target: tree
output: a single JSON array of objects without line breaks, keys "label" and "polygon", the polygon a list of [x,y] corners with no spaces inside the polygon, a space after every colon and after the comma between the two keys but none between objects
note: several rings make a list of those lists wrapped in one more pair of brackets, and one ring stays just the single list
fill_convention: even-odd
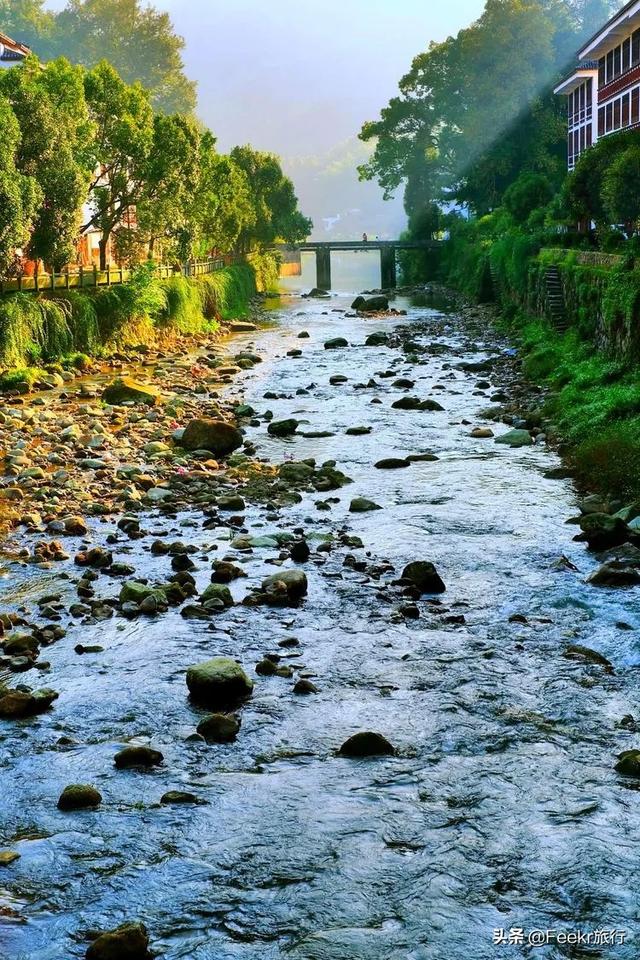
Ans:
[{"label": "tree", "polygon": [[517,224],[524,224],[536,208],[544,207],[551,199],[553,195],[553,189],[548,179],[540,173],[525,172],[505,190],[503,201],[506,208]]},{"label": "tree", "polygon": [[604,174],[602,190],[602,197],[604,208],[611,224],[623,224],[628,238],[637,232],[640,222],[640,143],[628,147],[616,157]]},{"label": "tree", "polygon": [[41,259],[59,269],[71,260],[80,222],[81,206],[85,199],[90,173],[88,143],[91,139],[92,131],[85,102],[82,70],[61,59],[42,67],[36,57],[29,57],[23,66],[0,74],[0,90],[10,102],[20,127],[20,143],[17,155],[18,169],[39,184],[42,200],[36,215],[28,247],[30,256],[36,260]]},{"label": "tree", "polygon": [[0,26],[3,32],[18,42],[25,44],[33,49],[34,53],[41,55],[43,45],[50,43],[55,23],[54,15],[44,9],[44,0],[0,0]]},{"label": "tree", "polygon": [[20,131],[18,122],[9,102],[0,95],[0,140],[2,147],[0,154],[0,276],[6,273],[14,259],[16,250],[24,246],[28,241],[36,208],[41,200],[41,193],[37,183],[33,178],[21,174],[17,167],[17,159],[20,146]]},{"label": "tree", "polygon": [[292,243],[305,239],[312,229],[312,222],[298,210],[297,200],[291,180],[284,175],[277,157],[273,154],[257,151],[249,146],[235,147],[231,152],[231,159],[245,175],[250,186],[252,211],[250,222],[241,229],[239,240],[243,250],[251,249],[252,245],[267,246],[277,239]]},{"label": "tree", "polygon": [[213,248],[224,251],[233,250],[237,245],[241,233],[253,223],[253,209],[250,184],[246,173],[231,157],[218,154],[215,149],[215,139],[208,130],[201,138],[199,150],[199,177],[196,189],[193,191],[190,209],[190,221],[193,225],[194,240],[201,252]]},{"label": "tree", "polygon": [[602,15],[602,4],[596,0],[487,0],[480,20],[441,43],[434,44],[414,59],[410,72],[400,81],[400,93],[382,111],[379,121],[365,123],[360,135],[363,140],[376,142],[371,160],[359,169],[363,179],[377,179],[388,196],[405,183],[405,204],[408,215],[429,203],[455,200],[480,215],[497,208],[507,187],[525,170],[541,173],[558,186],[564,173],[566,122],[561,101],[551,93],[553,84],[565,68],[583,36],[599,23],[590,18]]},{"label": "tree", "polygon": [[143,182],[142,177],[153,142],[154,131],[153,114],[148,95],[139,84],[129,86],[123,82],[111,65],[103,61],[85,75],[85,92],[90,115],[95,125],[96,133],[92,146],[94,176],[89,186],[89,199],[90,215],[82,227],[83,233],[93,228],[101,230],[100,251],[100,267],[105,269],[108,243],[115,228],[126,223],[133,205],[140,199]]},{"label": "tree", "polygon": [[603,185],[608,170],[622,153],[638,144],[640,136],[637,131],[625,131],[603,137],[596,144],[582,154],[574,170],[568,177],[564,190],[568,210],[577,221],[594,222],[598,225],[609,225],[610,217],[604,201]]},{"label": "tree", "polygon": [[182,55],[184,41],[175,32],[169,16],[143,4],[141,0],[69,0],[67,6],[55,16],[50,42],[44,41],[43,54],[65,55],[73,62],[92,67],[104,59],[108,60],[127,84],[138,82],[148,91],[152,105],[163,113],[191,113],[196,107],[196,85],[185,76]]}]

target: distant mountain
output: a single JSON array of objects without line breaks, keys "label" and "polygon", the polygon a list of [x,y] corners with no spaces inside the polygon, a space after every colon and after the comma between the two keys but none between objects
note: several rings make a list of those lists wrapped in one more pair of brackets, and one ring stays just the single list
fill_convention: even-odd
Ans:
[{"label": "distant mountain", "polygon": [[381,190],[375,183],[358,181],[357,167],[368,159],[372,148],[352,137],[320,156],[282,158],[283,168],[294,182],[301,210],[314,221],[313,239],[356,239],[366,232],[370,238],[397,238],[406,225],[406,219],[399,190],[399,197],[390,201],[383,201]]}]

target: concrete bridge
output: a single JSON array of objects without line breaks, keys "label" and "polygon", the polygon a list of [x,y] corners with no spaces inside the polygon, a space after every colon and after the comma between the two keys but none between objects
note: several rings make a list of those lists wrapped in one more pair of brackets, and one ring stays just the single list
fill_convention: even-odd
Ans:
[{"label": "concrete bridge", "polygon": [[316,287],[327,290],[331,289],[331,252],[366,252],[377,251],[380,255],[381,277],[381,287],[385,289],[395,287],[397,283],[397,269],[396,256],[398,250],[433,250],[439,246],[439,241],[418,242],[395,240],[360,240],[356,241],[309,241],[293,246],[283,244],[274,246],[274,250],[289,253],[316,252]]}]

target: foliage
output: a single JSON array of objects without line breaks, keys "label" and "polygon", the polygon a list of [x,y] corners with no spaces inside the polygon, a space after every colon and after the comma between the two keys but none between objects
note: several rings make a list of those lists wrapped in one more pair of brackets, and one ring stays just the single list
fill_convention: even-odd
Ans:
[{"label": "foliage", "polygon": [[28,44],[45,61],[62,55],[71,61],[91,68],[104,59],[109,60],[127,84],[138,81],[149,91],[154,107],[164,113],[180,112],[191,113],[196,107],[196,85],[185,76],[182,58],[184,40],[176,35],[168,14],[160,12],[139,0],[70,0],[63,9],[54,13],[44,9],[44,0],[0,0],[0,23],[4,32]]},{"label": "foliage", "polygon": [[628,147],[617,156],[605,172],[602,185],[602,201],[611,223],[624,224],[627,236],[632,236],[640,227],[640,138],[635,145]]},{"label": "foliage", "polygon": [[30,178],[39,186],[40,199],[28,246],[30,256],[60,269],[71,260],[78,231],[81,205],[85,198],[90,175],[88,144],[93,133],[85,104],[82,71],[61,59],[42,67],[35,57],[29,57],[22,68],[0,72],[0,91],[10,103],[20,126],[20,143],[17,155],[17,167],[22,174]]},{"label": "foliage", "polygon": [[583,221],[593,221],[600,226],[609,224],[608,214],[605,204],[603,189],[605,177],[612,164],[621,153],[639,143],[640,134],[636,131],[624,131],[604,137],[582,154],[574,170],[567,179],[565,191],[568,208],[575,219]]},{"label": "foliage", "polygon": [[283,173],[278,158],[273,154],[257,151],[249,146],[235,147],[231,152],[231,159],[245,175],[250,186],[251,215],[250,220],[239,232],[242,249],[250,250],[255,243],[265,246],[279,239],[292,243],[305,239],[311,231],[312,223],[299,212],[292,182]]},{"label": "foliage", "polygon": [[382,110],[380,120],[364,124],[360,137],[376,144],[371,160],[360,168],[363,179],[377,179],[388,196],[405,183],[405,205],[408,215],[433,201],[466,203],[476,215],[491,211],[499,204],[506,189],[524,170],[542,173],[556,186],[564,173],[566,122],[563,105],[551,90],[569,61],[582,38],[606,18],[608,3],[574,3],[569,0],[486,0],[485,9],[477,22],[441,43],[435,43],[414,59],[410,72],[400,80],[400,93]]},{"label": "foliage", "polygon": [[9,102],[0,95],[0,141],[2,145],[0,152],[0,274],[7,272],[15,256],[15,250],[25,245],[29,239],[37,207],[41,200],[41,192],[34,178],[23,175],[18,168],[18,158],[20,146],[20,130],[18,122]]},{"label": "foliage", "polygon": [[517,224],[524,224],[536,209],[544,207],[553,197],[553,189],[549,179],[540,173],[524,172],[505,191],[503,199],[504,206]]}]

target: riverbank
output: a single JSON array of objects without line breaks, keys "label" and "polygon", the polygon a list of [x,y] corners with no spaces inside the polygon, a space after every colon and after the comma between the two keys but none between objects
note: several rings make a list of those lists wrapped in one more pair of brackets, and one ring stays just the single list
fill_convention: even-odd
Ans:
[{"label": "riverbank", "polygon": [[[640,273],[632,260],[595,252],[541,248],[536,236],[521,229],[505,227],[500,218],[487,217],[477,222],[459,225],[441,251],[436,275],[474,302],[486,304],[487,316],[518,344],[524,376],[544,389],[545,403],[542,413],[582,489],[596,491],[606,498],[625,501],[640,499],[640,372],[637,334],[640,305]],[[411,278],[421,265],[417,257],[407,263],[407,276]]]},{"label": "riverbank", "polygon": [[[304,958],[376,960],[417,951],[463,960],[472,942],[477,960],[494,960],[494,927],[627,928],[633,915],[628,880],[638,839],[631,780],[614,770],[619,752],[636,747],[640,705],[633,671],[640,604],[633,591],[602,590],[585,581],[603,560],[575,540],[576,494],[545,439],[545,422],[519,423],[524,408],[535,409],[535,387],[522,381],[510,341],[491,327],[483,310],[427,290],[395,302],[407,315],[356,316],[349,306],[354,296],[317,301],[292,297],[270,305],[256,329],[200,344],[190,356],[151,354],[22,403],[11,400],[12,420],[0,425],[1,444],[30,464],[6,463],[2,488],[20,490],[22,519],[4,545],[2,682],[22,695],[0,702],[6,784],[1,842],[3,938],[9,955],[83,957],[96,933],[128,920],[145,923],[153,948],[169,960],[245,957]],[[111,404],[102,395],[116,375],[134,377],[149,393]],[[191,422],[221,417],[232,452],[213,452],[220,430],[187,442]],[[220,698],[223,668],[214,657],[228,658],[234,689]],[[631,932],[617,952],[625,960],[636,954]]]},{"label": "riverbank", "polygon": [[220,323],[245,316],[255,295],[278,290],[278,267],[276,258],[268,254],[255,254],[246,262],[200,277],[175,276],[168,280],[158,280],[152,267],[141,266],[127,283],[96,290],[62,292],[52,295],[27,293],[7,295],[0,299],[0,391],[24,393],[33,388],[48,389],[71,377],[74,371],[87,369],[93,360],[100,360],[143,344],[147,347],[170,345],[172,338],[215,333]]}]

